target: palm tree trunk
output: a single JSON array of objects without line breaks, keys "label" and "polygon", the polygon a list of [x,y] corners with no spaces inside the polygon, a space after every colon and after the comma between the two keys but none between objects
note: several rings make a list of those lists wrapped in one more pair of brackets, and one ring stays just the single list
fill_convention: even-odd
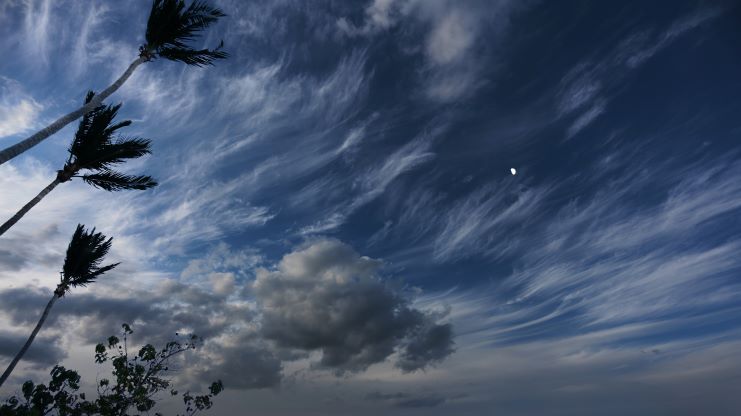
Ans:
[{"label": "palm tree trunk", "polygon": [[34,198],[26,204],[12,217],[0,226],[0,236],[1,236],[16,223],[33,207],[38,203],[61,182],[58,177],[46,187]]},{"label": "palm tree trunk", "polygon": [[105,99],[117,90],[131,75],[138,66],[146,61],[145,58],[140,57],[133,61],[124,73],[114,83],[97,95],[88,103],[76,110],[59,118],[51,124],[24,140],[0,151],[0,165],[23,153],[52,135],[70,123],[77,119],[97,106]]},{"label": "palm tree trunk", "polygon": [[7,368],[0,378],[0,388],[10,375],[19,361],[27,351],[44,323],[52,307],[58,298],[57,294],[55,292],[46,307],[39,321],[24,345]]}]

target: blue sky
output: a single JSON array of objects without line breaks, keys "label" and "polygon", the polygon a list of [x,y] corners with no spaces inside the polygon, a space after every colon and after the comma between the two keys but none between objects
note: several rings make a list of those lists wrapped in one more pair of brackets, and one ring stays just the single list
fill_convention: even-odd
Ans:
[{"label": "blue sky", "polygon": [[[197,331],[207,342],[183,379],[222,378],[228,389],[213,414],[301,415],[306,414],[553,414],[737,414],[741,307],[741,222],[741,117],[740,9],[731,2],[589,2],[390,0],[294,2],[213,0],[228,15],[196,42],[206,47],[223,40],[231,58],[204,69],[159,60],[143,65],[110,101],[123,103],[119,118],[135,121],[124,133],[153,139],[153,154],[126,167],[156,177],[161,184],[153,190],[109,194],[73,181],[60,186],[0,240],[0,355],[12,355],[55,285],[67,241],[78,221],[114,237],[111,259],[123,263],[110,277],[65,298],[15,381],[42,376],[59,360],[95,380],[91,345],[130,321],[144,341],[164,339],[174,331]],[[80,104],[88,89],[101,90],[122,73],[141,45],[150,2],[5,0],[0,9],[0,146],[11,145]],[[44,143],[0,168],[0,215],[8,217],[46,185],[63,164],[75,122]]]}]

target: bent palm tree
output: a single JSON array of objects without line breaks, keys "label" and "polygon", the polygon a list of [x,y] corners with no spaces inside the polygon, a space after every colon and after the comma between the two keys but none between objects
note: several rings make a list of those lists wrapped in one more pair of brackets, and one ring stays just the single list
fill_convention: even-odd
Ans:
[{"label": "bent palm tree", "polygon": [[116,267],[119,263],[111,264],[100,267],[101,262],[110,249],[112,240],[101,233],[96,233],[94,228],[90,231],[86,231],[83,225],[78,225],[67,249],[65,260],[61,273],[61,280],[44,310],[40,319],[26,342],[16,355],[0,378],[0,387],[5,382],[30,346],[47,318],[52,307],[56,301],[70,291],[73,287],[85,286],[93,282],[104,273]]},{"label": "bent palm tree", "polygon": [[[130,120],[111,125],[121,104],[114,106],[98,106],[84,116],[79,126],[69,150],[69,157],[62,170],[58,170],[56,178],[35,197],[25,205],[12,217],[0,226],[0,237],[16,223],[34,206],[38,203],[59,184],[70,180],[74,177],[80,177],[86,182],[96,187],[109,191],[115,191],[133,189],[144,190],[158,185],[150,176],[136,176],[128,175],[110,170],[115,165],[121,163],[128,159],[134,159],[150,153],[150,140],[136,138],[120,138],[114,141],[111,136],[120,128],[131,124]],[[92,102],[94,94],[90,91],[86,98],[86,103]],[[81,170],[86,170],[91,173],[77,175]]]},{"label": "bent palm tree", "polygon": [[194,66],[212,65],[214,60],[227,58],[228,54],[222,50],[223,40],[216,49],[193,49],[185,43],[192,41],[203,31],[220,18],[226,16],[220,9],[212,7],[201,1],[196,0],[186,8],[183,0],[154,0],[148,21],[145,35],[146,43],[139,48],[139,57],[131,63],[124,73],[112,84],[95,97],[95,99],[72,112],[61,117],[46,127],[18,143],[0,151],[0,165],[23,153],[52,135],[68,124],[90,111],[121,87],[136,69],[140,65],[160,57]]}]

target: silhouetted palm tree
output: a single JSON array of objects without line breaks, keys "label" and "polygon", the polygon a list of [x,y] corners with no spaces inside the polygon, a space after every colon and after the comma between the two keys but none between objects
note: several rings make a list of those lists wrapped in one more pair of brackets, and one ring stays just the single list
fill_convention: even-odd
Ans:
[{"label": "silhouetted palm tree", "polygon": [[52,307],[56,301],[70,291],[73,287],[85,286],[93,282],[104,273],[116,267],[119,263],[111,264],[101,267],[100,265],[111,246],[112,238],[108,238],[100,232],[96,233],[94,228],[90,231],[86,231],[83,225],[78,225],[68,246],[64,263],[61,273],[61,280],[44,310],[40,319],[26,342],[7,368],[0,378],[0,387],[4,383],[32,343],[46,320]]},{"label": "silhouetted palm tree", "polygon": [[117,90],[131,75],[139,65],[159,57],[195,66],[212,65],[214,60],[227,58],[228,54],[222,50],[223,40],[216,49],[194,49],[188,46],[187,42],[194,40],[202,31],[225,15],[220,9],[212,7],[201,1],[193,1],[187,9],[183,0],[154,0],[147,24],[145,36],[146,43],[139,48],[139,56],[114,83],[97,95],[93,101],[58,119],[48,126],[18,143],[0,151],[0,165],[28,150],[102,103],[109,96]]},{"label": "silhouetted palm tree", "polygon": [[[63,169],[58,171],[56,178],[35,197],[25,205],[12,217],[0,226],[0,236],[16,223],[34,206],[58,185],[77,177],[94,186],[109,191],[114,191],[134,189],[143,190],[158,185],[150,176],[134,176],[116,172],[110,169],[115,165],[150,153],[150,140],[138,138],[120,138],[114,141],[111,136],[120,128],[131,124],[130,119],[113,125],[112,123],[121,104],[113,106],[98,106],[84,116],[79,126],[69,150],[69,157]],[[94,94],[90,91],[86,97],[86,103],[93,101]],[[83,175],[77,175],[82,169],[90,172]]]}]

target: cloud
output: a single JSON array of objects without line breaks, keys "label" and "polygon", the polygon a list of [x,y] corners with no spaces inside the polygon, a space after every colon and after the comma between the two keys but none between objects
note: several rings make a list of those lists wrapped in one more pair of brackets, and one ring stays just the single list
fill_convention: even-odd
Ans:
[{"label": "cloud", "polygon": [[466,54],[474,42],[474,34],[470,28],[473,23],[471,16],[458,9],[454,9],[449,13],[442,17],[436,24],[429,35],[426,46],[426,52],[431,62],[437,65],[446,65],[461,60]]},{"label": "cloud", "polygon": [[562,79],[556,97],[556,110],[558,118],[574,118],[567,130],[565,138],[570,139],[591,124],[604,113],[610,100],[630,72],[638,68],[652,57],[688,32],[721,15],[723,10],[719,8],[707,8],[688,14],[673,22],[670,27],[656,35],[651,30],[641,30],[631,33],[616,46],[599,58],[587,58],[572,68]]},{"label": "cloud", "polygon": [[684,16],[674,22],[668,29],[654,37],[645,32],[640,32],[633,35],[624,41],[622,45],[624,49],[621,54],[624,65],[632,69],[636,68],[652,57],[661,50],[667,47],[679,37],[687,32],[696,28],[720,16],[724,10],[720,8],[707,8]]},{"label": "cloud", "polygon": [[433,243],[434,258],[438,261],[449,261],[482,254],[494,254],[502,255],[507,252],[508,236],[516,234],[519,229],[540,210],[540,205],[549,193],[547,188],[531,188],[517,185],[511,180],[483,186],[455,202],[438,217],[439,229]]},{"label": "cloud", "polygon": [[[476,1],[464,3],[441,0],[422,1],[416,0],[373,0],[365,9],[365,19],[361,25],[355,25],[343,16],[337,20],[338,31],[347,36],[375,36],[397,26],[403,26],[412,36],[399,36],[398,42],[403,50],[422,53],[425,59],[424,65],[419,70],[423,78],[420,83],[426,97],[435,103],[451,103],[468,97],[478,87],[488,82],[484,74],[484,68],[490,69],[494,47],[502,43],[512,13],[521,5],[505,0],[492,2]],[[485,37],[488,42],[480,42]]]},{"label": "cloud", "polygon": [[[152,215],[148,226],[149,230],[156,229],[159,236],[152,241],[153,246],[158,249],[176,253],[184,250],[186,246],[195,242],[204,242],[213,241],[245,228],[262,226],[273,218],[275,214],[267,207],[252,205],[241,198],[237,192],[242,184],[238,179],[226,182],[192,183],[188,191],[183,192],[171,187],[160,194],[160,200],[148,206],[147,214]],[[168,202],[158,213],[156,209],[159,203]]]},{"label": "cloud", "polygon": [[452,333],[449,326],[437,324],[433,316],[412,308],[402,292],[376,277],[379,262],[357,254],[348,246],[334,240],[317,240],[303,248],[286,255],[275,270],[260,269],[251,288],[262,311],[262,335],[279,347],[307,351],[321,351],[321,360],[314,365],[340,373],[365,371],[370,365],[383,362],[397,350],[401,355],[398,364],[404,371],[415,371],[441,361],[452,352]]},{"label": "cloud", "polygon": [[209,273],[209,279],[212,284],[213,292],[219,295],[226,296],[231,295],[234,291],[235,283],[235,279],[234,274],[230,273],[217,272]]},{"label": "cloud", "polygon": [[428,408],[440,406],[445,403],[448,399],[444,396],[438,394],[430,393],[415,394],[402,392],[394,393],[383,393],[377,391],[367,394],[365,399],[372,401],[377,401],[389,403],[391,406],[401,408]]},{"label": "cloud", "polygon": [[[377,278],[379,261],[360,256],[348,246],[334,240],[317,240],[286,255],[274,268],[253,270],[255,260],[249,251],[237,251],[220,244],[202,258],[190,262],[180,275],[194,283],[187,284],[168,278],[138,286],[127,280],[128,271],[115,269],[95,283],[95,291],[80,290],[57,302],[46,323],[45,331],[73,345],[98,343],[124,322],[134,325],[139,342],[164,343],[176,333],[196,333],[206,340],[197,357],[191,358],[185,379],[221,378],[232,388],[265,388],[278,386],[284,377],[284,361],[304,360],[312,350],[321,352],[321,360],[314,365],[337,374],[362,372],[373,364],[382,363],[395,356],[397,366],[405,373],[427,368],[444,360],[453,352],[453,333],[450,324],[436,322],[443,317],[438,313],[424,312],[411,307],[409,295],[397,285]],[[33,326],[52,292],[49,288],[27,286],[0,290],[0,309],[16,332]],[[245,286],[245,281],[253,272],[257,277]]]},{"label": "cloud", "polygon": [[0,139],[20,133],[25,132],[35,127],[43,106],[36,101],[29,95],[25,92],[18,82],[8,78],[0,76]]},{"label": "cloud", "polygon": [[47,241],[58,236],[59,232],[56,226],[51,226],[29,233],[18,233],[4,237],[2,242],[0,242],[0,265],[3,270],[10,272],[17,272],[23,270],[27,270],[27,266],[34,264],[39,264],[47,267],[61,265],[61,253],[57,250],[51,249],[38,243],[40,241]]},{"label": "cloud", "polygon": [[219,338],[219,344],[212,343],[206,347],[200,359],[200,368],[191,371],[195,375],[190,380],[204,379],[209,380],[218,379],[223,380],[230,389],[256,389],[276,387],[281,384],[283,367],[281,361],[268,346],[260,342],[258,334],[243,330],[235,333],[228,333]]},{"label": "cloud", "polygon": [[[105,43],[111,41],[105,37],[105,32],[99,30],[106,22],[109,10],[105,4],[101,5],[90,2],[86,4],[76,4],[77,7],[73,14],[83,16],[81,24],[76,26],[76,30],[77,36],[74,42],[71,58],[69,62],[72,76],[78,77],[95,67],[104,63],[102,59],[95,59],[105,47]],[[119,49],[119,53],[123,50]]]},{"label": "cloud", "polygon": [[400,176],[432,160],[436,155],[431,150],[434,139],[442,133],[443,129],[439,128],[430,132],[426,132],[399,148],[378,165],[371,168],[350,183],[346,180],[330,186],[338,186],[347,188],[356,195],[351,199],[343,201],[339,206],[333,207],[333,211],[323,219],[311,225],[301,229],[300,233],[305,235],[310,234],[325,233],[341,226],[352,213],[374,200],[384,193],[389,185]]},{"label": "cloud", "polygon": [[[444,259],[455,259],[464,253],[477,252],[492,259],[505,254],[516,260],[512,271],[493,288],[478,287],[467,293],[447,293],[443,305],[451,308],[451,320],[465,345],[518,345],[555,339],[567,340],[574,349],[595,349],[628,344],[650,348],[659,336],[674,339],[691,339],[708,330],[706,326],[714,321],[721,332],[724,323],[738,315],[737,303],[741,296],[741,288],[734,279],[741,265],[734,255],[741,246],[734,227],[723,231],[717,228],[741,210],[741,188],[735,179],[741,170],[741,165],[731,157],[679,166],[670,160],[650,163],[628,154],[614,154],[610,156],[634,175],[608,174],[599,162],[578,177],[550,187],[547,193],[527,199],[535,205],[524,204],[510,211],[502,201],[507,199],[506,194],[489,201],[484,194],[474,194],[443,216],[449,225],[437,253]],[[592,196],[586,193],[552,212],[552,205],[567,190],[586,189],[583,180],[601,184]],[[656,185],[667,190],[660,198],[637,206],[628,202],[637,196],[650,194]],[[517,232],[507,234],[507,220],[520,226]],[[436,301],[420,302],[420,307],[430,308]],[[564,334],[554,329],[569,327]]]},{"label": "cloud", "polygon": [[[220,378],[232,388],[260,388],[277,386],[281,379],[281,363],[267,347],[261,347],[259,337],[254,336],[248,325],[256,316],[244,302],[228,302],[221,293],[208,291],[171,281],[165,281],[147,290],[132,289],[124,282],[116,283],[116,276],[104,276],[96,285],[96,293],[73,293],[56,303],[46,323],[44,330],[72,340],[74,344],[93,344],[102,341],[123,322],[131,323],[136,331],[132,341],[162,344],[173,339],[176,333],[194,333],[204,338],[205,343],[194,357],[189,359],[188,373],[181,376],[186,380],[200,379],[204,376]],[[27,287],[0,291],[1,309],[16,326],[29,327],[35,323],[51,293],[48,289]],[[59,362],[59,355],[50,355],[44,362],[49,364]]]},{"label": "cloud", "polygon": [[[180,129],[180,124],[172,121],[188,118],[198,109],[206,112],[208,108],[202,105],[208,100],[202,92],[207,87],[204,83],[205,68],[185,68],[175,74],[168,73],[158,66],[150,63],[140,66],[118,92],[123,100],[136,108],[142,121],[148,122],[154,120],[161,124],[169,122],[171,129],[175,131],[167,133],[172,134]],[[103,57],[108,61],[113,61],[114,57],[105,57],[109,54],[116,54],[115,60],[120,63],[112,72],[115,76],[119,76],[130,62],[137,58],[136,49],[129,45],[115,45],[111,48],[107,47],[98,48],[96,54]],[[189,123],[191,132],[197,128],[201,119],[197,117]]]},{"label": "cloud", "polygon": [[409,372],[424,368],[431,363],[437,363],[442,361],[448,356],[454,352],[452,340],[453,336],[452,325],[448,323],[444,324],[433,324],[429,322],[425,325],[414,332],[414,336],[401,352],[397,365],[402,371]]},{"label": "cloud", "polygon": [[568,129],[566,134],[567,138],[571,138],[594,121],[595,119],[605,111],[606,103],[603,101],[597,101],[588,109],[576,118],[572,124]]},{"label": "cloud", "polygon": [[53,2],[50,0],[30,0],[25,3],[26,8],[25,13],[23,31],[24,44],[28,45],[24,50],[43,66],[48,65],[51,38],[52,26],[52,8]]},{"label": "cloud", "polygon": [[[53,365],[59,362],[66,357],[66,352],[60,347],[60,336],[53,336],[43,335],[36,338],[34,342],[23,357],[24,362],[32,362],[35,367],[42,368],[46,366]],[[7,363],[16,355],[27,340],[29,334],[14,332],[0,331],[0,354]]]}]

